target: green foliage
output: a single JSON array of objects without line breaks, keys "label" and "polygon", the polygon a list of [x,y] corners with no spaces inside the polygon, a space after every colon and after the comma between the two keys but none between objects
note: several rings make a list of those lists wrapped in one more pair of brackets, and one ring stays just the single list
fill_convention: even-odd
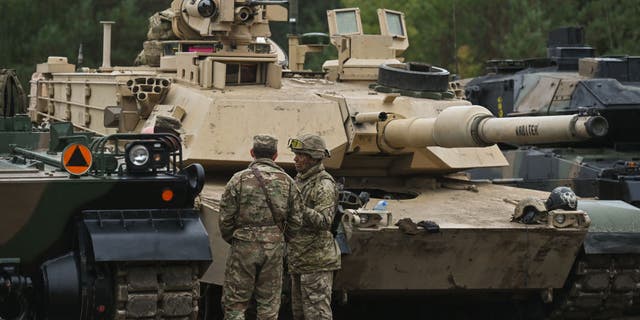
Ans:
[{"label": "green foliage", "polygon": [[[326,10],[341,7],[360,7],[366,33],[379,33],[376,8],[386,8],[405,12],[410,43],[410,47],[404,55],[407,61],[422,61],[445,67],[465,78],[483,73],[484,63],[487,59],[545,57],[547,33],[550,29],[562,26],[581,25],[585,27],[587,43],[597,49],[598,54],[621,54],[640,55],[640,30],[635,25],[640,9],[637,0],[565,0],[561,1],[543,0],[359,0],[340,0],[300,1],[298,32],[327,32]],[[100,64],[102,52],[102,29],[99,20],[116,20],[113,31],[112,65],[130,65],[141,48],[147,32],[148,17],[170,5],[171,0],[47,0],[31,6],[17,0],[1,0],[0,39],[0,67],[17,68],[20,79],[26,84],[37,63],[44,62],[48,56],[67,56],[71,63],[77,63],[78,47],[83,44],[84,66],[95,67]],[[274,40],[286,49],[289,23],[277,23],[272,26]],[[328,48],[323,54],[307,57],[307,67],[318,70],[325,58],[336,58],[335,50]]]},{"label": "green foliage", "polygon": [[501,57],[541,57],[545,55],[545,42],[547,38],[547,34],[551,27],[551,21],[545,18],[545,13],[542,9],[542,5],[540,0],[531,0],[527,1],[515,0],[508,0],[508,6],[512,12],[511,17],[519,17],[516,19],[511,19],[511,30],[503,36],[500,44],[502,48],[501,53]]},{"label": "green foliage", "polygon": [[628,54],[637,55],[640,53],[640,30],[635,23],[640,15],[640,7],[637,0],[625,0],[613,1],[596,0],[587,2],[580,7],[579,22],[586,26],[586,41],[595,48],[600,55]]},{"label": "green foliage", "polygon": [[0,66],[17,69],[21,81],[26,85],[37,64],[46,61],[48,56],[63,56],[68,58],[70,63],[77,63],[78,50],[81,43],[83,46],[84,66],[98,66],[102,58],[102,27],[98,21],[105,20],[112,20],[116,22],[113,30],[112,65],[130,65],[141,48],[147,32],[147,18],[157,11],[167,8],[171,1],[143,0],[85,0],[81,1],[61,0],[40,1],[37,5],[25,5],[24,1],[12,0],[1,0],[0,10],[3,14],[0,20]]},{"label": "green foliage", "polygon": [[483,73],[483,64],[488,59],[510,58],[515,59],[545,57],[547,34],[552,29],[563,26],[585,26],[586,43],[597,49],[598,54],[623,54],[636,55],[640,54],[640,30],[634,25],[640,12],[637,0],[610,1],[606,0],[566,0],[560,1],[540,0],[371,0],[366,2],[355,0],[342,0],[344,7],[360,7],[365,33],[379,33],[376,8],[386,8],[405,12],[409,37],[411,46],[404,55],[407,60],[422,61],[445,67],[463,77],[472,77]]}]

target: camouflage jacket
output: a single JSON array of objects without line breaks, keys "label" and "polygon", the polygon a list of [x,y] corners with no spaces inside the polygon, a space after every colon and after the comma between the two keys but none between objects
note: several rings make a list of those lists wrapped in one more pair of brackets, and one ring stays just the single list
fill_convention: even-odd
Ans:
[{"label": "camouflage jacket", "polygon": [[299,234],[289,243],[288,254],[289,272],[293,274],[338,270],[341,265],[339,249],[330,230],[335,212],[338,196],[336,185],[330,174],[325,171],[323,165],[319,164],[305,172],[296,176],[296,183],[301,192],[304,203],[307,207],[304,212],[302,227]]},{"label": "camouflage jacket", "polygon": [[300,229],[302,221],[302,213],[303,207],[300,194],[293,180],[284,171],[270,159],[260,158],[251,163],[248,168],[235,174],[227,184],[220,205],[219,227],[223,239],[229,243],[234,239],[248,241],[271,242],[282,242],[285,238],[282,232],[275,222],[271,211],[267,203],[265,194],[251,169],[254,165],[262,175],[272,203],[275,210],[285,218],[286,224],[285,231],[289,239]]}]

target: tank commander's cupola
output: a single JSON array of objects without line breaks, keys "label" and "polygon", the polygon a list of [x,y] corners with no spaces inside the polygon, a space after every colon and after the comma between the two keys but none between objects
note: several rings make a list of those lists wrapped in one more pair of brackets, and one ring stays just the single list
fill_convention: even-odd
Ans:
[{"label": "tank commander's cupola", "polygon": [[271,34],[268,21],[288,21],[287,8],[283,7],[284,1],[248,1],[220,0],[173,0],[172,5],[173,16],[172,21],[173,32],[180,40],[165,44],[174,46],[163,49],[164,53],[160,60],[160,70],[177,72],[177,80],[206,88],[222,89],[230,85],[243,85],[260,84],[276,88],[280,88],[282,71],[280,50],[269,38]]}]

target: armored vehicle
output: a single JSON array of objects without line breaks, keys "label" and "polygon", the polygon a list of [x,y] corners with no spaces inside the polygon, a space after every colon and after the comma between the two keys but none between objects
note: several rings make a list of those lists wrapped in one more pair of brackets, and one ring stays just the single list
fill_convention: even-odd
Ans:
[{"label": "armored vehicle", "polygon": [[640,57],[623,56],[609,57],[594,57],[594,49],[584,44],[584,30],[577,27],[564,27],[549,32],[547,59],[505,60],[494,60],[487,63],[488,75],[476,78],[468,82],[465,88],[466,97],[473,103],[485,106],[496,116],[507,117],[564,114],[573,114],[581,112],[599,113],[610,123],[609,133],[604,137],[583,143],[570,143],[524,146],[503,145],[505,155],[511,165],[502,169],[472,170],[470,175],[475,179],[492,178],[495,182],[542,190],[550,190],[559,185],[571,186],[580,196],[604,199],[619,199],[638,206],[640,202],[640,178],[637,162],[640,157],[640,135],[634,134],[640,108]]},{"label": "armored vehicle", "polygon": [[[287,149],[287,139],[306,132],[323,135],[331,155],[323,164],[342,184],[341,246],[345,254],[333,288],[347,301],[351,293],[409,293],[447,295],[467,294],[489,296],[504,294],[541,302],[540,295],[558,313],[628,314],[638,292],[635,274],[638,256],[606,251],[593,262],[583,248],[590,224],[607,233],[631,227],[640,217],[637,209],[620,202],[578,202],[598,208],[594,217],[572,206],[543,205],[549,193],[485,183],[471,183],[458,172],[472,168],[504,166],[508,163],[495,143],[545,143],[582,140],[605,135],[609,127],[601,116],[578,115],[505,119],[493,117],[488,110],[458,98],[459,88],[450,87],[448,70],[420,63],[403,63],[401,56],[409,44],[403,12],[384,9],[377,10],[382,34],[364,34],[358,8],[328,10],[329,35],[290,35],[288,65],[286,69],[283,51],[271,41],[268,21],[296,20],[295,15],[287,17],[286,1],[175,0],[170,9],[158,15],[153,30],[163,30],[146,42],[138,61],[147,65],[128,67],[111,67],[107,49],[101,68],[79,72],[63,58],[53,57],[39,66],[31,82],[30,111],[34,121],[72,121],[77,128],[105,135],[115,132],[171,132],[179,135],[185,147],[184,160],[201,163],[217,177],[207,179],[203,193],[203,215],[213,249],[213,263],[202,281],[222,285],[228,248],[221,238],[217,225],[219,199],[229,176],[251,163],[249,152],[252,135],[267,132],[279,137],[279,164],[292,171],[294,154]],[[330,43],[338,49],[338,59],[324,62],[322,74],[304,70],[304,55]],[[387,210],[372,210],[366,206],[367,193],[371,201],[388,200]],[[606,219],[608,212],[617,211],[625,223]],[[568,202],[572,192],[562,192],[555,195]],[[418,228],[412,223],[422,221],[428,229]],[[107,32],[105,49],[110,47]]]},{"label": "armored vehicle", "polygon": [[[0,198],[3,204],[0,240],[0,319],[197,319],[200,294],[199,278],[211,262],[208,236],[193,203],[204,183],[204,170],[198,163],[182,168],[182,153],[179,139],[169,134],[117,134],[94,138],[92,134],[74,132],[71,123],[53,123],[49,130],[33,130],[28,115],[4,113],[1,119]],[[12,102],[4,106],[6,110],[19,110],[18,99],[4,99]],[[22,94],[22,107],[27,97]]]}]

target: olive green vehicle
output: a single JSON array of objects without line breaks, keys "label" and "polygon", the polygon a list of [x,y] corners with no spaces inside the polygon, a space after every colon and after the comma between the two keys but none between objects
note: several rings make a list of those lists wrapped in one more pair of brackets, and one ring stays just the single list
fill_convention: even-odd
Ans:
[{"label": "olive green vehicle", "polygon": [[[199,311],[200,289],[199,278],[210,264],[211,257],[207,233],[193,204],[204,183],[204,169],[197,163],[181,169],[181,146],[178,138],[169,134],[115,134],[100,138],[92,134],[74,132],[72,124],[63,122],[53,123],[49,129],[32,129],[29,117],[25,114],[26,94],[15,94],[20,82],[12,80],[1,97],[3,115],[0,122],[0,198],[3,203],[0,244],[0,319],[196,319]],[[0,73],[0,80],[14,77],[12,72]]]},{"label": "olive green vehicle", "polygon": [[[403,12],[383,9],[377,10],[382,34],[364,34],[358,8],[331,10],[327,13],[330,35],[290,35],[288,57],[270,38],[269,21],[294,21],[295,3],[280,1],[175,0],[169,9],[155,16],[137,66],[123,67],[111,66],[109,56],[111,23],[105,23],[105,49],[102,67],[78,71],[62,57],[53,57],[39,65],[31,83],[30,113],[34,121],[71,121],[77,128],[104,135],[119,132],[173,132],[182,138],[185,161],[201,163],[217,177],[228,177],[250,164],[249,148],[254,134],[271,133],[279,138],[279,164],[292,171],[294,154],[287,149],[287,139],[303,133],[317,133],[325,139],[332,156],[324,161],[325,167],[342,183],[342,208],[336,233],[343,251],[342,270],[336,274],[334,288],[348,301],[349,294],[370,293],[445,295],[507,295],[533,301],[544,301],[554,316],[607,315],[631,313],[638,294],[638,256],[607,254],[594,259],[584,253],[583,244],[591,225],[606,231],[639,225],[640,211],[621,202],[580,201],[580,205],[598,207],[596,218],[581,210],[556,209],[543,204],[549,193],[491,184],[471,184],[460,171],[473,168],[506,166],[507,162],[495,142],[540,143],[583,140],[604,135],[609,127],[602,117],[577,115],[497,119],[486,109],[461,99],[460,89],[449,86],[449,73],[444,69],[420,63],[404,63],[401,56],[409,44]],[[221,287],[229,247],[221,240],[217,224],[219,203],[227,178],[209,178],[204,186],[202,215],[210,237],[214,262],[201,281]],[[336,46],[339,59],[324,62],[322,73],[303,70],[305,53],[318,51],[330,44]],[[367,193],[373,203],[387,199],[387,210],[373,210],[366,206]],[[536,224],[521,224],[522,217],[534,214]],[[407,218],[426,226],[414,229]],[[615,211],[622,219],[607,219]]]}]

